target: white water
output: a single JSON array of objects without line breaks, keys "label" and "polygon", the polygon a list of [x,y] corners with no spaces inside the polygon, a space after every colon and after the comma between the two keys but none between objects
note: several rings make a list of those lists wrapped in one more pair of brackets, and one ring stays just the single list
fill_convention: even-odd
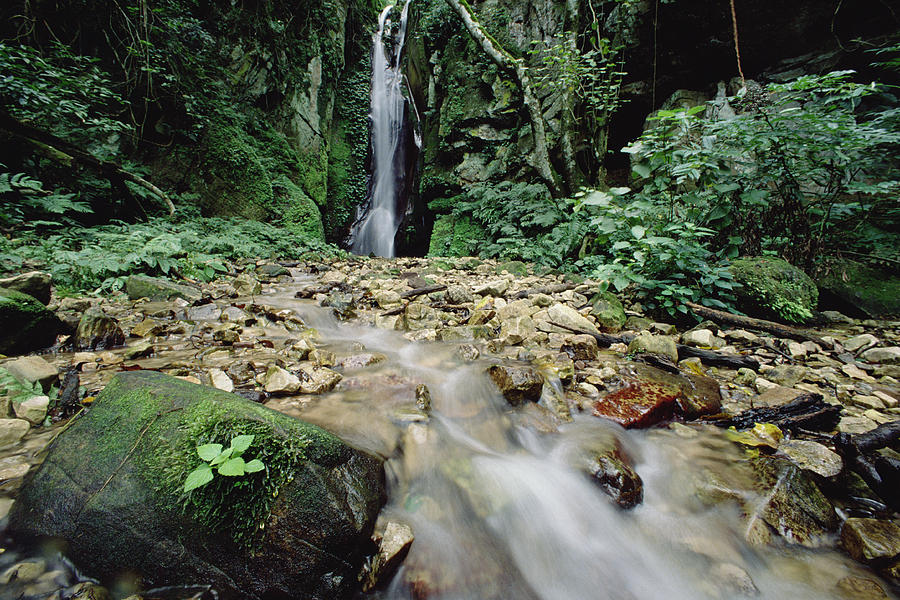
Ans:
[{"label": "white water", "polygon": [[401,58],[406,35],[408,9],[411,0],[406,0],[402,10],[399,30],[390,47],[386,48],[383,38],[386,26],[390,30],[389,14],[394,7],[389,5],[380,14],[378,28],[373,37],[371,98],[370,116],[371,124],[372,171],[367,202],[368,214],[354,227],[352,251],[357,254],[373,254],[384,257],[394,257],[394,241],[402,216],[398,209],[400,205],[398,181],[402,176],[403,165],[401,149],[406,100],[402,92],[404,78],[401,69]]},{"label": "white water", "polygon": [[[728,577],[714,575],[723,571],[749,574],[763,599],[817,600],[835,598],[835,582],[848,575],[873,577],[836,552],[749,546],[744,539],[744,524],[734,503],[707,504],[697,497],[698,482],[724,482],[754,499],[749,474],[741,469],[741,452],[712,427],[685,437],[668,430],[626,431],[595,417],[581,416],[559,433],[541,434],[514,414],[484,374],[485,362],[465,363],[456,357],[454,344],[410,344],[398,333],[339,323],[317,307],[286,297],[283,305],[296,311],[338,355],[359,352],[358,344],[387,356],[386,362],[347,374],[336,392],[311,401],[278,400],[269,405],[332,430],[357,446],[387,457],[389,491],[385,516],[411,525],[416,539],[402,569],[388,587],[375,595],[380,600],[672,600],[747,598],[727,585]],[[605,436],[616,436],[644,480],[644,502],[632,511],[621,510],[578,468],[593,440]],[[412,388],[424,382],[432,392],[433,412],[428,422],[412,422],[399,416],[413,403]]]}]

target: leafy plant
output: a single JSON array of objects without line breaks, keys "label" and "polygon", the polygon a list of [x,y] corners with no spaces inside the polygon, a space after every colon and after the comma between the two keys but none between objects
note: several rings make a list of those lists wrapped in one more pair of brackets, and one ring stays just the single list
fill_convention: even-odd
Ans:
[{"label": "leafy plant", "polygon": [[222,444],[214,443],[197,446],[197,454],[204,462],[188,475],[184,483],[184,492],[188,493],[195,489],[210,483],[214,478],[214,474],[231,477],[238,477],[264,470],[265,466],[261,460],[257,459],[245,461],[242,455],[250,446],[254,439],[254,435],[238,435],[231,439],[230,445],[225,449]]},{"label": "leafy plant", "polygon": [[[16,404],[20,403],[35,395],[45,395],[40,382],[29,383],[20,380],[10,373],[7,369],[0,367],[0,394],[9,397],[10,401]],[[57,387],[53,385],[47,395],[54,397],[57,392]],[[4,417],[0,414],[0,418]]]}]

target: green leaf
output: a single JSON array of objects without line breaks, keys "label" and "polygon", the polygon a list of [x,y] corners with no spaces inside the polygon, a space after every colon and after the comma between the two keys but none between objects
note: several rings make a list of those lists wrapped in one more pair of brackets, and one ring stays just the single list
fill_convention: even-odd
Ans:
[{"label": "green leaf", "polygon": [[223,463],[218,469],[219,475],[230,476],[240,476],[245,474],[245,463],[243,459],[239,457],[232,458]]},{"label": "green leaf", "polygon": [[214,460],[222,451],[224,447],[220,444],[208,444],[197,447],[197,452],[201,459],[208,462]]},{"label": "green leaf", "polygon": [[230,458],[231,458],[233,452],[233,448],[229,447],[221,452],[218,456],[213,459],[210,463],[211,466],[215,466],[221,464]]},{"label": "green leaf", "polygon": [[233,451],[233,455],[239,455],[249,448],[254,439],[254,435],[240,435],[233,438],[230,445]]},{"label": "green leaf", "polygon": [[633,236],[637,239],[643,238],[647,230],[645,226],[636,225],[631,227],[631,232]]},{"label": "green leaf", "polygon": [[642,164],[636,164],[632,166],[632,171],[640,177],[645,178],[649,177],[651,173],[651,169],[648,165]]},{"label": "green leaf", "polygon": [[213,477],[212,469],[209,465],[203,464],[188,475],[184,484],[184,492],[187,493],[212,481],[214,476]]},{"label": "green leaf", "polygon": [[254,473],[263,470],[265,467],[261,460],[257,459],[253,459],[245,464],[244,469],[246,473]]}]

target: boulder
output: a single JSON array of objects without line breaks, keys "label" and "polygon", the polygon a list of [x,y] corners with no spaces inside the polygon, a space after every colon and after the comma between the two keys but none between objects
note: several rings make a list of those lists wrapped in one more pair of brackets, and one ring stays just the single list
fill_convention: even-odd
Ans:
[{"label": "boulder", "polygon": [[591,314],[596,319],[598,328],[602,331],[610,333],[615,333],[621,330],[626,321],[626,317],[623,306],[616,296],[608,291],[604,291],[593,296],[590,301],[592,307]]},{"label": "boulder", "polygon": [[543,384],[543,378],[537,370],[529,366],[492,365],[487,370],[488,374],[509,404],[516,406],[531,401],[536,402],[540,397]]},{"label": "boulder", "polygon": [[623,387],[605,396],[593,404],[593,415],[612,420],[626,428],[646,428],[671,417],[674,413],[676,402],[680,394],[678,388],[647,381],[633,380]]},{"label": "boulder", "polygon": [[553,305],[549,308],[547,313],[549,321],[553,324],[564,326],[569,329],[563,329],[564,333],[571,334],[573,329],[580,332],[599,333],[598,329],[591,321],[574,309],[562,303],[558,303]]},{"label": "boulder", "polygon": [[452,285],[447,288],[446,295],[448,301],[453,304],[462,304],[472,302],[474,301],[474,297],[470,290],[464,286],[460,285]]},{"label": "boulder", "polygon": [[299,391],[304,394],[321,394],[332,390],[342,379],[342,375],[328,368],[316,365],[305,365],[300,368],[299,374],[300,384]]},{"label": "boulder", "polygon": [[30,272],[6,278],[0,278],[0,288],[11,289],[33,297],[45,305],[50,302],[51,294],[51,275],[47,273],[36,271]]},{"label": "boulder", "polygon": [[900,315],[900,279],[897,275],[846,259],[831,259],[821,268],[821,272],[816,281],[822,295],[822,306],[838,310],[852,317],[867,318],[891,317]]},{"label": "boulder", "polygon": [[497,279],[478,286],[473,290],[476,295],[487,296],[502,297],[509,288],[510,282],[505,279]]},{"label": "boulder", "polygon": [[666,336],[660,336],[644,333],[635,337],[629,344],[627,350],[627,354],[639,354],[644,353],[660,355],[667,358],[673,362],[678,362],[678,355],[677,346],[673,338]]},{"label": "boulder", "polygon": [[843,546],[852,557],[858,561],[881,565],[891,562],[900,557],[900,526],[890,521],[867,518],[850,518],[845,521],[841,531],[841,541]]},{"label": "boulder", "polygon": [[[52,443],[46,461],[28,477],[10,514],[10,532],[23,543],[54,537],[66,541],[73,561],[87,574],[111,582],[128,573],[139,573],[143,588],[209,583],[222,599],[294,598],[301,589],[305,598],[320,600],[352,597],[377,513],[384,502],[384,474],[381,460],[353,449],[329,432],[230,394],[151,371],[120,372],[96,399],[90,411],[76,421]],[[185,479],[203,462],[196,451],[200,444],[216,443],[228,446],[236,435],[254,435],[245,457],[263,461],[264,470],[233,477],[216,474],[210,482],[185,494]]]},{"label": "boulder", "polygon": [[13,403],[14,410],[17,417],[25,420],[33,424],[42,424],[47,415],[51,398],[45,395],[34,395],[19,403]]},{"label": "boulder", "polygon": [[736,283],[735,292],[738,306],[749,315],[769,319],[799,323],[804,322],[812,317],[818,302],[818,291],[816,285],[808,275],[798,268],[779,258],[769,257],[748,257],[733,260],[730,269]]},{"label": "boulder", "polygon": [[22,354],[53,345],[62,326],[57,316],[39,301],[31,296],[17,291],[0,288],[0,354]]},{"label": "boulder", "polygon": [[138,275],[130,275],[126,281],[125,288],[130,299],[148,298],[157,301],[168,300],[174,298],[181,298],[190,302],[200,300],[203,294],[197,289],[187,285],[178,284],[167,280]]},{"label": "boulder", "polygon": [[900,347],[872,348],[863,352],[862,357],[865,360],[871,363],[886,364],[900,364]]},{"label": "boulder", "polygon": [[74,346],[80,350],[89,350],[106,349],[124,345],[125,339],[124,333],[116,320],[105,314],[100,308],[94,307],[87,310],[83,315],[78,325],[74,338]]},{"label": "boulder", "polygon": [[593,479],[614,502],[622,508],[631,508],[642,502],[643,496],[643,484],[641,478],[635,471],[626,457],[618,440],[611,432],[603,432],[592,439],[586,450],[584,466]]},{"label": "boulder", "polygon": [[8,372],[21,381],[31,384],[40,383],[42,388],[45,392],[49,390],[52,385],[58,381],[58,369],[40,356],[25,356],[12,361],[5,364],[4,367]]}]

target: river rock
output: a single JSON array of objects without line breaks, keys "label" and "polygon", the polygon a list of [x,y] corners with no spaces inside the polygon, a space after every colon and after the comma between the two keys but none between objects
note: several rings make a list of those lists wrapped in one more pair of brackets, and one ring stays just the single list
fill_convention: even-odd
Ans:
[{"label": "river rock", "polygon": [[593,336],[587,335],[576,335],[565,338],[560,350],[570,356],[573,360],[592,361],[596,359],[599,351],[597,341]]},{"label": "river rock", "polygon": [[817,442],[806,440],[793,439],[781,441],[778,445],[778,451],[786,455],[793,463],[801,468],[812,472],[824,478],[836,477],[844,467],[840,456],[825,446]]},{"label": "river rock", "polygon": [[20,419],[16,419],[0,418],[0,448],[7,447],[17,443],[23,438],[32,425],[27,421]]},{"label": "river rock", "polygon": [[[10,514],[10,530],[17,540],[36,540],[50,537],[64,540],[77,567],[104,581],[115,582],[125,570],[139,574],[144,588],[208,583],[221,599],[295,597],[300,589],[309,598],[333,599],[351,597],[376,516],[384,501],[384,475],[381,460],[348,447],[326,431],[227,393],[149,371],[119,373],[93,403],[93,407],[55,440],[44,463],[26,481]],[[186,505],[181,501],[185,479],[202,462],[196,455],[197,444],[212,442],[227,444],[237,433],[252,433],[255,437],[245,455],[264,459],[267,469],[240,477],[241,487],[231,478],[218,475],[209,483],[190,492]]]},{"label": "river rock", "polygon": [[732,260],[730,269],[736,284],[734,291],[739,307],[750,315],[767,319],[786,320],[793,322],[801,322],[811,318],[818,301],[818,289],[810,277],[800,269],[779,258],[771,257],[747,257]]},{"label": "river rock", "polygon": [[681,391],[677,388],[653,382],[633,380],[620,389],[608,394],[593,404],[593,414],[613,421],[627,428],[646,428],[671,417],[674,413],[676,403]]},{"label": "river rock", "polygon": [[890,521],[870,518],[849,518],[845,522],[841,531],[841,542],[843,546],[852,557],[859,561],[880,565],[884,565],[900,557],[900,526]]},{"label": "river rock", "polygon": [[263,384],[266,392],[274,394],[290,394],[295,393],[300,389],[301,383],[300,378],[295,375],[276,365],[271,365],[263,377]]},{"label": "river rock", "polygon": [[316,365],[303,365],[300,370],[300,384],[299,391],[304,394],[321,394],[331,390],[341,381],[342,377],[340,374],[330,369]]},{"label": "river rock", "polygon": [[512,318],[501,323],[501,330],[500,334],[507,344],[513,345],[521,343],[536,332],[535,324],[532,318],[528,316],[521,316]]},{"label": "river rock", "polygon": [[162,323],[150,318],[146,318],[134,326],[131,331],[131,335],[135,337],[150,337],[160,335],[165,329]]},{"label": "river rock", "polygon": [[125,341],[125,335],[118,323],[115,319],[107,315],[99,308],[94,307],[87,310],[81,318],[74,337],[74,346],[80,350],[99,350],[122,346]]},{"label": "river rock", "polygon": [[446,292],[446,297],[449,303],[458,305],[468,303],[469,303],[474,301],[474,297],[471,291],[467,287],[460,285],[450,285]]},{"label": "river rock", "polygon": [[49,304],[51,297],[51,275],[45,272],[33,271],[5,278],[0,278],[0,288],[11,289],[33,297],[45,305]]},{"label": "river rock", "polygon": [[141,298],[147,298],[158,301],[169,300],[175,298],[180,298],[189,302],[193,302],[201,299],[202,295],[198,289],[187,285],[178,284],[167,280],[140,275],[130,275],[126,281],[125,288],[130,299],[135,300]]},{"label": "river rock", "polygon": [[862,357],[865,360],[872,363],[887,364],[900,364],[900,347],[886,347],[884,348],[872,348],[863,352]]},{"label": "river rock", "polygon": [[596,319],[598,328],[602,331],[610,333],[616,333],[621,330],[626,321],[626,317],[623,306],[616,296],[607,290],[596,295],[590,299],[591,308],[591,315]]},{"label": "river rock", "polygon": [[[547,314],[549,321],[553,324],[561,325],[575,330],[598,334],[599,330],[591,321],[574,309],[562,303],[557,303],[549,307]],[[569,328],[563,331],[568,334],[573,333]],[[559,330],[554,327],[554,332]]]},{"label": "river rock", "polygon": [[222,314],[222,309],[214,303],[209,303],[187,308],[186,315],[188,321],[215,321],[219,320]]},{"label": "river rock", "polygon": [[364,587],[364,591],[368,591],[380,584],[386,584],[406,557],[414,541],[413,529],[407,524],[390,521],[385,527],[384,532],[378,542],[379,547],[370,568],[369,581]]},{"label": "river rock", "polygon": [[374,294],[373,298],[378,306],[383,309],[393,308],[399,306],[401,303],[401,297],[398,292],[391,290],[380,290]]},{"label": "river rock", "polygon": [[21,381],[31,384],[40,383],[41,387],[45,392],[49,390],[52,385],[58,382],[58,369],[40,356],[25,356],[7,363],[3,367],[11,374]]},{"label": "river rock", "polygon": [[845,340],[842,344],[845,350],[851,352],[856,352],[856,351],[869,346],[873,346],[879,343],[879,339],[871,334],[866,333],[864,334],[858,335]]},{"label": "river rock", "polygon": [[234,389],[234,383],[227,373],[219,369],[213,368],[208,371],[208,375],[210,380],[211,385],[217,389],[227,392],[232,392]]},{"label": "river rock", "polygon": [[509,404],[516,406],[528,402],[536,402],[540,397],[543,384],[543,378],[537,370],[529,366],[492,365],[486,371]]},{"label": "river rock", "polygon": [[362,353],[340,358],[336,365],[345,370],[355,370],[360,369],[386,361],[386,356],[379,353]]},{"label": "river rock", "polygon": [[617,438],[611,432],[604,432],[593,438],[585,450],[585,467],[587,471],[606,494],[610,496],[616,504],[625,509],[634,507],[643,501],[643,485],[642,481],[625,456]]},{"label": "river rock", "polygon": [[41,424],[46,418],[50,402],[50,398],[45,395],[36,395],[30,397],[23,401],[18,403],[13,403],[14,410],[17,417],[25,420],[37,425]]},{"label": "river rock", "polygon": [[836,585],[836,589],[843,600],[891,600],[879,583],[871,579],[857,576],[848,576],[839,580]]},{"label": "river rock", "polygon": [[262,287],[259,281],[249,273],[241,273],[231,281],[231,285],[235,292],[239,296],[248,296],[259,295],[262,291]]},{"label": "river rock", "polygon": [[473,291],[476,295],[487,296],[502,297],[509,288],[510,282],[505,279],[498,279],[480,285],[475,287]]},{"label": "river rock", "polygon": [[667,358],[673,362],[677,362],[678,358],[677,346],[673,338],[666,336],[661,336],[643,333],[634,338],[629,344],[627,350],[627,354],[639,354],[643,353],[656,354]]},{"label": "river rock", "polygon": [[698,329],[686,332],[682,336],[682,343],[687,345],[708,348],[715,348],[722,347],[718,339],[712,331],[708,329]]},{"label": "river rock", "polygon": [[22,354],[50,346],[55,343],[57,334],[61,331],[62,325],[57,316],[38,300],[31,296],[17,291],[0,288],[0,354]]},{"label": "river rock", "polygon": [[807,376],[809,370],[803,366],[795,365],[783,364],[776,366],[766,373],[766,378],[771,381],[779,385],[787,387],[793,387]]}]

